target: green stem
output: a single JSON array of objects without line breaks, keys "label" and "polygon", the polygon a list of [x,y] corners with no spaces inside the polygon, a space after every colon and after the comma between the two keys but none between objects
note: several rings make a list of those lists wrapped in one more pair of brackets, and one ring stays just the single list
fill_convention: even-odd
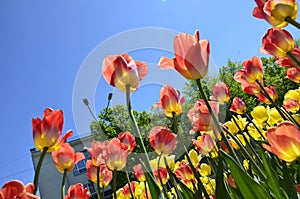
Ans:
[{"label": "green stem", "polygon": [[65,197],[65,181],[67,173],[67,169],[65,169],[63,175],[61,187],[61,199],[64,199]]},{"label": "green stem", "polygon": [[113,191],[114,199],[117,199],[116,192],[116,182],[117,178],[116,180],[117,176],[117,172],[115,169],[113,172]]},{"label": "green stem", "polygon": [[35,173],[34,180],[34,192],[33,192],[36,196],[37,194],[38,184],[39,176],[42,164],[43,161],[45,157],[48,150],[48,147],[44,147],[42,151],[41,155],[39,159]]},{"label": "green stem", "polygon": [[285,21],[293,25],[297,28],[300,29],[300,24],[296,21],[294,20],[289,16],[288,15],[285,19]]},{"label": "green stem", "polygon": [[98,165],[97,170],[97,187],[98,199],[102,199],[101,198],[102,194],[101,196],[100,183],[100,168]]},{"label": "green stem", "polygon": [[126,169],[126,174],[128,186],[130,191],[131,197],[133,199],[135,198],[131,187],[129,175]]},{"label": "green stem", "polygon": [[294,61],[295,61],[299,68],[300,66],[300,61],[289,51],[288,50],[287,55]]},{"label": "green stem", "polygon": [[[238,159],[237,155],[236,155],[228,141],[228,140],[222,129],[222,128],[219,123],[212,109],[204,92],[202,87],[200,79],[197,79],[196,82],[200,93],[203,99],[204,100],[207,107],[216,126],[223,140],[231,155],[237,162],[241,166],[242,166]],[[217,138],[217,135],[216,136]]]},{"label": "green stem", "polygon": [[172,111],[172,129],[175,134],[178,134],[178,122],[177,118],[174,111],[173,113]]},{"label": "green stem", "polygon": [[133,115],[131,106],[130,97],[130,86],[128,83],[126,86],[126,99],[128,112],[132,123],[134,128],[138,135],[140,140],[143,152],[145,156],[146,161],[145,159],[144,161],[146,162],[147,168],[148,169],[152,167],[149,167],[149,164],[150,160],[148,156],[148,154],[143,141],[143,138],[140,132],[139,128],[135,119]]}]

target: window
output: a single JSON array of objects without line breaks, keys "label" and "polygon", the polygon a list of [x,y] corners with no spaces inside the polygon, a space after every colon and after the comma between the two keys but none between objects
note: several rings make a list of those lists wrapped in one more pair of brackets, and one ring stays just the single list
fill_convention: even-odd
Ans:
[{"label": "window", "polygon": [[75,166],[73,170],[73,174],[76,175],[80,175],[78,174],[86,173],[87,171],[86,166],[86,162],[89,158],[90,160],[89,154],[87,150],[81,152],[84,154],[85,158],[85,159],[78,162]]}]

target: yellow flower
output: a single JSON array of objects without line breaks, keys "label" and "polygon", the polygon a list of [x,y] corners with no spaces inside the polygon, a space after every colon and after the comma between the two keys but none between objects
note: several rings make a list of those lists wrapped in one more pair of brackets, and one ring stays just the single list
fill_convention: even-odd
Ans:
[{"label": "yellow flower", "polygon": [[[169,156],[165,156],[166,159],[168,164],[169,168],[173,171],[175,167],[175,155],[171,155]],[[150,160],[150,164],[151,168],[153,171],[156,170],[157,170],[158,162],[158,156],[157,158]],[[165,161],[164,162],[164,157],[161,157],[159,166],[163,168],[166,168]]]},{"label": "yellow flower", "polygon": [[261,124],[267,121],[269,117],[268,111],[269,113],[269,107],[265,108],[267,107],[261,106],[256,106],[256,108],[255,106],[251,112],[251,115],[255,121],[259,123],[260,124]]},{"label": "yellow flower", "polygon": [[284,121],[280,114],[279,113],[276,109],[277,108],[271,108],[269,112],[269,118],[267,122],[270,126],[273,126],[280,123]]},{"label": "yellow flower", "polygon": [[210,176],[211,174],[211,168],[208,164],[202,163],[200,166],[200,171],[199,171],[202,177],[203,175],[205,177],[206,176]]},{"label": "yellow flower", "polygon": [[239,114],[236,118],[236,116],[233,116],[234,119],[230,119],[232,120],[227,122],[223,125],[226,125],[227,126],[229,131],[234,134],[237,134],[239,132],[239,128],[237,126],[234,121],[235,120],[238,125],[242,131],[243,130],[244,130],[247,124],[247,120],[246,118],[242,118]]},{"label": "yellow flower", "polygon": [[243,160],[243,166],[247,172],[249,169],[249,160]]},{"label": "yellow flower", "polygon": [[[192,163],[194,166],[195,167],[197,167],[201,159],[201,155],[200,155],[196,152],[197,151],[193,149],[189,151],[189,158],[191,159]],[[188,162],[186,155],[184,161]]]},{"label": "yellow flower", "polygon": [[230,138],[229,140],[230,140],[232,146],[235,150],[239,150],[241,148],[239,146],[234,139]]},{"label": "yellow flower", "polygon": [[[251,122],[247,128],[249,133],[253,139],[256,139],[254,140],[258,141],[264,140],[261,136],[260,134],[253,124]],[[262,125],[258,124],[256,124],[257,127],[260,131],[264,137],[265,139],[265,131],[263,129]]]}]

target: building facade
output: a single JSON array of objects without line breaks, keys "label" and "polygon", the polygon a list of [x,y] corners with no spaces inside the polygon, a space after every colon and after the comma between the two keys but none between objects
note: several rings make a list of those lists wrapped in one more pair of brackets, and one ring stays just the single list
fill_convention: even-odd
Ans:
[{"label": "building facade", "polygon": [[[54,162],[53,162],[51,153],[47,153],[44,159],[40,173],[38,187],[41,199],[57,199],[61,197],[61,184],[63,175],[59,172],[55,166]],[[91,194],[90,199],[97,199],[97,189],[96,184],[90,181],[87,176],[86,162],[90,157],[88,151],[84,149],[84,144],[91,143],[91,136],[86,137],[70,141],[69,144],[74,148],[75,152],[81,152],[85,154],[85,159],[78,162],[75,166],[73,172],[68,172],[66,178],[65,182],[66,194],[70,185],[80,183],[89,188]],[[34,148],[30,150],[32,159],[35,170],[36,169],[41,153],[40,151]],[[111,188],[109,185],[105,190],[105,199],[111,199],[112,197],[111,192]]]}]

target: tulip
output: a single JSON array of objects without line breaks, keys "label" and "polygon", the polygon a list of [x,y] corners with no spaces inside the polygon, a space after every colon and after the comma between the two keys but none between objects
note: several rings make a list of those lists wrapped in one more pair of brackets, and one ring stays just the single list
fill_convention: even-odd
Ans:
[{"label": "tulip", "polygon": [[154,170],[153,173],[157,181],[160,185],[163,185],[167,183],[168,179],[168,172],[166,168],[160,167],[159,168],[159,169]]},{"label": "tulip", "polygon": [[83,153],[75,153],[74,149],[67,143],[64,143],[59,149],[53,152],[52,151],[52,156],[54,163],[58,170],[59,171],[62,173],[64,173],[64,171],[71,172],[74,168],[75,164],[76,164],[81,160],[85,159],[85,157]]},{"label": "tulip", "polygon": [[250,114],[251,114],[252,118],[256,120],[255,121],[259,123],[260,124],[262,124],[268,120],[269,116],[269,108],[265,108],[264,106],[257,106],[255,107],[254,107]]},{"label": "tulip", "polygon": [[[277,98],[278,96],[276,92],[275,87],[271,86],[266,86],[268,87],[264,87],[264,89],[269,96],[272,100],[274,102]],[[272,102],[268,100],[266,96],[264,94],[260,93],[255,95],[258,99],[258,100],[264,103],[270,105],[268,104],[272,104]]]},{"label": "tulip", "polygon": [[[289,56],[286,57],[282,58],[279,58],[279,56],[276,60],[277,63],[284,67],[299,67],[298,63],[296,63],[294,59]],[[299,60],[300,62],[300,49],[296,47],[295,46],[291,54],[295,57],[295,59]]]},{"label": "tulip", "polygon": [[243,64],[243,68],[234,75],[234,79],[238,82],[242,84],[242,88],[246,93],[251,94],[256,94],[260,93],[261,89],[260,88],[256,83],[257,81],[263,84],[262,80],[263,78],[263,66],[262,62],[260,58],[256,56],[255,56],[248,60],[244,61]]},{"label": "tulip", "polygon": [[123,132],[118,135],[118,139],[120,140],[121,145],[123,149],[128,150],[128,152],[132,152],[136,145],[135,138],[135,137],[128,132]]},{"label": "tulip", "polygon": [[197,151],[201,154],[205,156],[207,155],[214,150],[215,145],[215,141],[213,139],[209,134],[203,133],[202,135],[197,138],[197,140],[193,139],[193,144],[194,144]]},{"label": "tulip", "polygon": [[182,111],[182,104],[184,103],[185,99],[184,97],[180,97],[180,92],[176,89],[168,85],[164,85],[160,91],[160,103],[156,103],[155,106],[163,109],[167,117],[173,117],[173,113],[176,116],[180,115]]},{"label": "tulip", "polygon": [[194,180],[195,178],[194,174],[189,164],[190,163],[184,162],[186,161],[181,161],[178,165],[174,173],[175,173],[175,174],[179,179],[184,180],[182,179],[187,180]]},{"label": "tulip", "polygon": [[175,150],[177,142],[177,135],[173,133],[170,132],[168,128],[163,127],[159,126],[156,126],[151,129],[149,136],[150,144],[155,151],[158,155],[168,155],[172,153]]},{"label": "tulip", "polygon": [[283,58],[286,57],[288,52],[292,52],[294,49],[294,40],[291,34],[287,31],[282,29],[276,28],[269,28],[268,31],[264,36],[262,40],[262,46],[260,49],[261,53],[269,54],[274,56],[275,57]]},{"label": "tulip", "polygon": [[215,98],[219,103],[220,104],[228,103],[230,99],[230,92],[229,88],[225,83],[221,82],[217,84],[216,84],[213,90],[213,98]]},{"label": "tulip", "polygon": [[130,184],[130,189],[128,184],[127,182],[126,186],[125,184],[122,190],[123,195],[124,193],[125,198],[126,198],[130,199],[131,197],[130,190],[131,187],[133,194],[134,194],[136,190],[136,189],[139,185],[139,183],[135,181],[131,181]]},{"label": "tulip", "polygon": [[127,54],[121,54],[117,55],[111,55],[106,57],[103,62],[102,71],[105,80],[111,85],[117,88],[123,92],[127,91],[126,90],[126,85],[130,85],[130,90],[131,92],[135,91],[138,87],[139,82],[144,78],[148,71],[146,63],[144,62],[134,60]]},{"label": "tulip", "polygon": [[286,101],[285,99],[282,106],[288,111],[292,113],[296,113],[299,110],[300,106],[299,101],[295,99],[287,99]]},{"label": "tulip", "polygon": [[300,157],[300,133],[299,129],[292,123],[286,121],[279,124],[279,125],[275,127],[269,128],[266,134],[269,145],[263,144],[262,145],[264,148],[277,156],[282,160],[289,162],[291,162],[295,160]]},{"label": "tulip", "polygon": [[[108,186],[112,179],[112,171],[109,170],[106,165],[100,165],[99,174],[99,186],[100,188],[104,188]],[[98,167],[93,165],[92,161],[90,160],[89,159],[86,163],[87,172],[87,176],[92,182],[97,183],[97,171]]]},{"label": "tulip", "polygon": [[113,138],[109,143],[107,146],[107,153],[108,151],[107,158],[107,166],[110,170],[114,171],[115,170],[121,170],[126,166],[127,158],[130,152],[128,150],[124,150],[122,147],[120,140],[116,138]]},{"label": "tulip", "polygon": [[284,27],[288,25],[288,23],[286,20],[287,16],[294,20],[297,18],[298,6],[296,2],[296,0],[255,0],[257,7],[254,8],[253,12],[253,16],[262,19],[264,19],[274,27],[280,28]]},{"label": "tulip", "polygon": [[201,79],[207,74],[209,61],[210,51],[209,40],[200,40],[199,31],[196,30],[194,36],[185,33],[181,33],[175,37],[174,42],[174,46],[175,58],[162,57],[159,62],[159,67],[165,69],[173,68],[179,72],[183,76],[188,79],[193,80]]},{"label": "tulip", "polygon": [[287,74],[286,78],[287,78],[296,83],[300,83],[300,68],[296,67],[298,68],[291,68],[287,70]]},{"label": "tulip", "polygon": [[201,176],[207,177],[211,175],[211,168],[208,164],[202,163],[200,166],[200,171],[199,172]]},{"label": "tulip", "polygon": [[146,180],[146,176],[145,178],[144,172],[142,168],[141,164],[137,164],[139,165],[136,165],[133,167],[134,173],[136,177],[138,180],[138,181],[143,182],[147,181]]},{"label": "tulip", "polygon": [[61,138],[63,125],[64,121],[63,111],[61,110],[55,110],[48,108],[44,110],[43,121],[39,118],[33,118],[32,120],[33,134],[34,143],[36,148],[42,151],[43,149],[47,149],[47,152],[51,152],[58,149],[66,140],[68,138],[73,135],[73,131],[69,131],[65,134],[63,138]]},{"label": "tulip", "polygon": [[[193,108],[189,110],[188,115],[190,121],[191,121],[193,128],[190,132],[190,134],[193,134],[198,131],[206,131],[213,130],[213,129],[215,126],[215,124],[211,117],[211,115],[206,105],[205,104],[204,100],[198,100],[195,104]],[[209,103],[215,115],[218,115],[219,109],[219,104],[218,102],[210,101]]]},{"label": "tulip", "polygon": [[232,104],[230,110],[230,111],[234,112],[238,114],[242,114],[246,113],[246,106],[245,102],[241,99],[237,97],[234,97],[233,102],[232,100]]},{"label": "tulip", "polygon": [[107,148],[109,143],[108,141],[100,142],[96,141],[92,141],[92,148],[86,148],[89,152],[92,159],[93,164],[96,166],[100,166],[102,164],[106,164],[107,160],[108,153]]},{"label": "tulip", "polygon": [[237,187],[237,186],[234,179],[231,174],[227,177],[227,181],[230,186],[236,189]]},{"label": "tulip", "polygon": [[[247,124],[247,120],[246,118],[242,118],[239,114],[237,117],[235,116],[232,117],[234,118],[230,120],[232,121],[228,121],[225,123],[224,124],[232,134],[237,134],[239,132],[239,128],[243,131],[245,128]],[[237,122],[237,126],[236,124]]]},{"label": "tulip", "polygon": [[253,139],[257,141],[264,140],[265,136],[265,131],[263,129],[262,125],[258,124],[255,124],[256,126],[262,134],[264,137],[261,136],[261,135],[252,123],[250,123],[247,128],[248,131],[250,135]]},{"label": "tulip", "polygon": [[39,199],[39,197],[33,194],[34,189],[34,185],[31,183],[30,183],[25,186],[24,185],[21,181],[17,180],[13,180],[6,183],[5,183],[0,191],[0,199]]},{"label": "tulip", "polygon": [[90,195],[88,188],[84,188],[82,184],[78,183],[80,184],[75,184],[70,186],[68,190],[68,194],[66,195],[65,199],[89,199]]}]

